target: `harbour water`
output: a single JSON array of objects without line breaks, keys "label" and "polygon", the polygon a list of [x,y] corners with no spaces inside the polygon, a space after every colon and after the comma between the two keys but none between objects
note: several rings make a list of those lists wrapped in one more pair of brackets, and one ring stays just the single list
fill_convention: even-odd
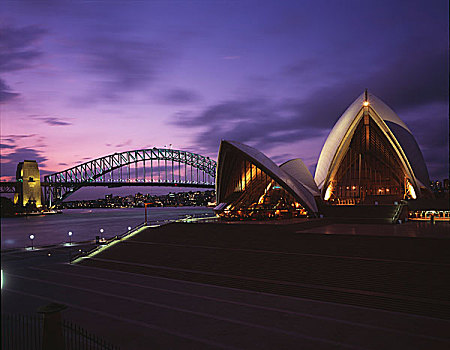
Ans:
[{"label": "harbour water", "polygon": [[[133,227],[143,222],[145,214],[144,208],[125,208],[121,209],[67,209],[61,214],[42,216],[34,216],[15,218],[1,218],[1,249],[21,248],[30,246],[30,235],[34,234],[34,247],[69,242],[68,231],[72,232],[72,242],[78,242],[92,240],[101,235],[100,229],[104,230],[103,237],[108,238],[126,232],[129,227]],[[214,214],[212,209],[205,207],[156,207],[147,209],[148,221],[161,221],[181,219],[190,216],[200,217]]]}]

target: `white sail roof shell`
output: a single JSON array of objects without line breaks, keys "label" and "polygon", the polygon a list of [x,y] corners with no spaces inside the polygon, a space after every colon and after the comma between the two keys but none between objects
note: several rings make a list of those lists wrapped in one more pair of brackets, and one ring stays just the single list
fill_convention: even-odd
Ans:
[{"label": "white sail roof shell", "polygon": [[[233,141],[227,141],[223,140],[220,149],[222,149],[222,144],[227,143],[247,155],[255,165],[257,165],[275,180],[283,187],[289,187],[296,195],[300,201],[301,204],[308,210],[317,213],[318,209],[313,195],[308,188],[297,179],[294,178],[279,167],[263,153],[251,147],[241,143]],[[220,174],[216,174],[217,181],[222,181]],[[217,170],[221,169],[223,167],[218,165]],[[218,198],[218,202],[223,199]],[[216,188],[220,188],[219,187],[216,183]],[[219,162],[220,160],[220,154],[219,156]]]},{"label": "white sail roof shell", "polygon": [[[368,99],[371,107],[380,117],[386,124],[399,143],[409,162],[416,178],[414,179],[423,187],[429,187],[429,177],[427,168],[422,154],[411,132],[404,122],[399,118],[395,112],[380,99],[369,92]],[[330,169],[331,164],[338,148],[341,143],[354,119],[356,118],[363,106],[364,98],[364,93],[362,93],[347,109],[338,120],[332,129],[322,149],[317,165],[314,179],[319,189],[322,189]]]},{"label": "white sail roof shell", "polygon": [[290,175],[295,179],[301,183],[315,196],[319,196],[320,192],[309,170],[304,163],[300,158],[296,158],[288,161],[279,166],[280,168]]}]

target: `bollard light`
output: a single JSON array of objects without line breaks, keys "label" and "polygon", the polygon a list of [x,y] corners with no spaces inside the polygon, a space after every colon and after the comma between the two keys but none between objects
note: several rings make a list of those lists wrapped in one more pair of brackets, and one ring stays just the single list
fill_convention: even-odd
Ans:
[{"label": "bollard light", "polygon": [[35,237],[32,233],[29,237],[31,242],[31,248],[34,249],[33,241]]},{"label": "bollard light", "polygon": [[73,233],[70,231],[68,233],[70,246],[72,243],[72,238],[71,238]]}]

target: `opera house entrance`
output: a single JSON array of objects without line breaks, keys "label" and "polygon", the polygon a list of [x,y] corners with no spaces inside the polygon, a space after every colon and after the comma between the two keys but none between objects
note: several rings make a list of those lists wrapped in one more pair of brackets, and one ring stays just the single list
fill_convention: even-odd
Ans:
[{"label": "opera house entrance", "polygon": [[321,197],[327,205],[371,205],[384,204],[395,205],[402,200],[414,199],[428,194],[429,177],[422,154],[411,132],[395,113],[383,102],[374,95],[368,94],[367,90],[355,100],[338,120],[329,135],[324,145],[319,158],[315,176],[315,180],[321,192]]},{"label": "opera house entrance", "polygon": [[355,204],[374,203],[374,201],[392,203],[407,198],[411,195],[407,192],[407,176],[398,156],[376,123],[369,115],[365,115],[358,124],[347,151],[336,171],[333,172],[329,185],[330,189],[326,199],[331,204]]}]

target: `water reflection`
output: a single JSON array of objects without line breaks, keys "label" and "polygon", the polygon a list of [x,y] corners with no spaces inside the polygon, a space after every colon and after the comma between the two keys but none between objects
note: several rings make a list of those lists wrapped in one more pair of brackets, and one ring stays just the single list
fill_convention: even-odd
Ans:
[{"label": "water reflection", "polygon": [[[1,238],[2,250],[19,247],[29,246],[29,235],[34,234],[34,245],[39,246],[65,243],[69,241],[68,231],[73,232],[72,241],[77,242],[89,240],[94,240],[99,233],[100,228],[104,229],[103,237],[108,238],[126,232],[129,226],[134,227],[144,221],[144,208],[128,208],[124,209],[74,209],[64,210],[63,214],[44,216],[33,216],[17,218],[1,218]],[[183,218],[187,215],[197,216],[206,214],[213,215],[211,208],[201,207],[172,207],[168,208],[148,208],[149,221],[163,221]]]}]

